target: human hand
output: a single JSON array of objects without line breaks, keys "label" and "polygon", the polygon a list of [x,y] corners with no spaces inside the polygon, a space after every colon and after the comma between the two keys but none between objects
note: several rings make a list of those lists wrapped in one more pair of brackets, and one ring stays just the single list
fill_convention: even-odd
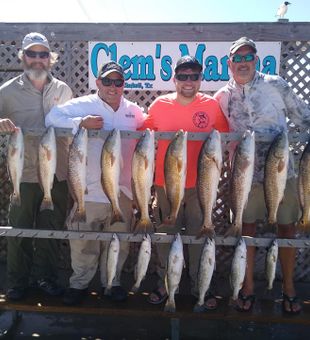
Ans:
[{"label": "human hand", "polygon": [[94,115],[86,115],[88,116],[84,117],[80,123],[79,127],[83,127],[87,129],[101,129],[103,126],[104,122],[103,117]]},{"label": "human hand", "polygon": [[4,119],[0,119],[0,133],[11,133],[17,130],[17,128],[13,122],[10,119],[6,118]]}]

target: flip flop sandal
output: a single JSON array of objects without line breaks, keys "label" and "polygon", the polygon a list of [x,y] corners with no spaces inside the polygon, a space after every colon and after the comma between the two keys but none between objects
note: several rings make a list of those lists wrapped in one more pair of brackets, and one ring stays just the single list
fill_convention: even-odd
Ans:
[{"label": "flip flop sandal", "polygon": [[[234,307],[237,311],[242,312],[250,312],[253,307],[256,297],[254,294],[246,295],[245,295],[240,292],[238,296],[238,297],[242,302],[242,307],[240,307],[237,303]],[[246,303],[246,302],[250,302],[250,307],[245,309],[244,307]]]},{"label": "flip flop sandal", "polygon": [[[158,288],[154,290],[153,290],[151,294],[149,295],[147,300],[150,304],[154,304],[155,305],[163,303],[168,297],[168,294],[165,292],[163,295],[161,292]],[[153,300],[150,298],[153,293],[157,298],[157,300]]]},{"label": "flip flop sandal", "polygon": [[[296,315],[300,313],[301,311],[301,309],[300,309],[296,311],[293,310],[293,304],[299,304],[300,306],[300,301],[298,297],[297,296],[289,297],[287,294],[283,293],[282,294],[283,298],[282,305],[282,309],[284,313],[291,315]],[[288,301],[290,310],[287,310],[286,307],[286,301],[287,303]]]}]

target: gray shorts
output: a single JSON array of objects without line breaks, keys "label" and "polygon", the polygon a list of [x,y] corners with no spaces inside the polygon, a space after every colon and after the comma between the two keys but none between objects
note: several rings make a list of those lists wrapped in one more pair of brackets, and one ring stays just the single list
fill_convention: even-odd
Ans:
[{"label": "gray shorts", "polygon": [[[282,201],[279,206],[277,217],[278,224],[288,224],[295,223],[298,219],[300,212],[299,205],[299,201],[297,191],[297,182],[296,178],[291,178],[287,180],[286,188],[284,193],[284,197]],[[248,202],[243,215],[243,223],[254,223],[258,220],[265,220],[267,216],[267,210],[265,205],[264,190],[262,183],[256,183],[252,185],[252,189],[250,192]]]}]

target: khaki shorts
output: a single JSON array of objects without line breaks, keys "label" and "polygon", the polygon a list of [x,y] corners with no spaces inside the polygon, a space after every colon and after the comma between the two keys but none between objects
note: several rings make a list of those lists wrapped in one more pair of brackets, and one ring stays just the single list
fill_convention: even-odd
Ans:
[{"label": "khaki shorts", "polygon": [[[284,197],[282,201],[279,206],[277,217],[278,224],[288,224],[295,223],[298,219],[300,213],[299,206],[299,201],[297,191],[297,181],[294,177],[287,180],[286,188],[284,193]],[[252,187],[249,197],[247,205],[243,215],[243,223],[254,223],[258,220],[265,220],[267,216],[267,210],[265,204],[264,191],[263,184],[259,183],[255,183]]]}]

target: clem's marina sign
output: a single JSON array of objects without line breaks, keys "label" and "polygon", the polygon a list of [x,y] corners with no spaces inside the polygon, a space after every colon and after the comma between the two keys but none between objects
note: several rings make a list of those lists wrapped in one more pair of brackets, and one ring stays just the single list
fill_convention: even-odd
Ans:
[{"label": "clem's marina sign", "polygon": [[[95,81],[98,70],[101,64],[110,60],[118,62],[123,68],[125,72],[125,90],[153,90],[170,91],[175,89],[172,79],[174,74],[174,67],[177,61],[181,56],[189,54],[195,56],[203,66],[203,78],[201,86],[201,91],[215,91],[224,85],[229,79],[229,69],[227,63],[231,42],[113,42],[89,42],[89,89],[96,89]],[[256,42],[259,58],[256,67],[260,72],[271,74],[278,74],[280,62],[281,42]]]}]

